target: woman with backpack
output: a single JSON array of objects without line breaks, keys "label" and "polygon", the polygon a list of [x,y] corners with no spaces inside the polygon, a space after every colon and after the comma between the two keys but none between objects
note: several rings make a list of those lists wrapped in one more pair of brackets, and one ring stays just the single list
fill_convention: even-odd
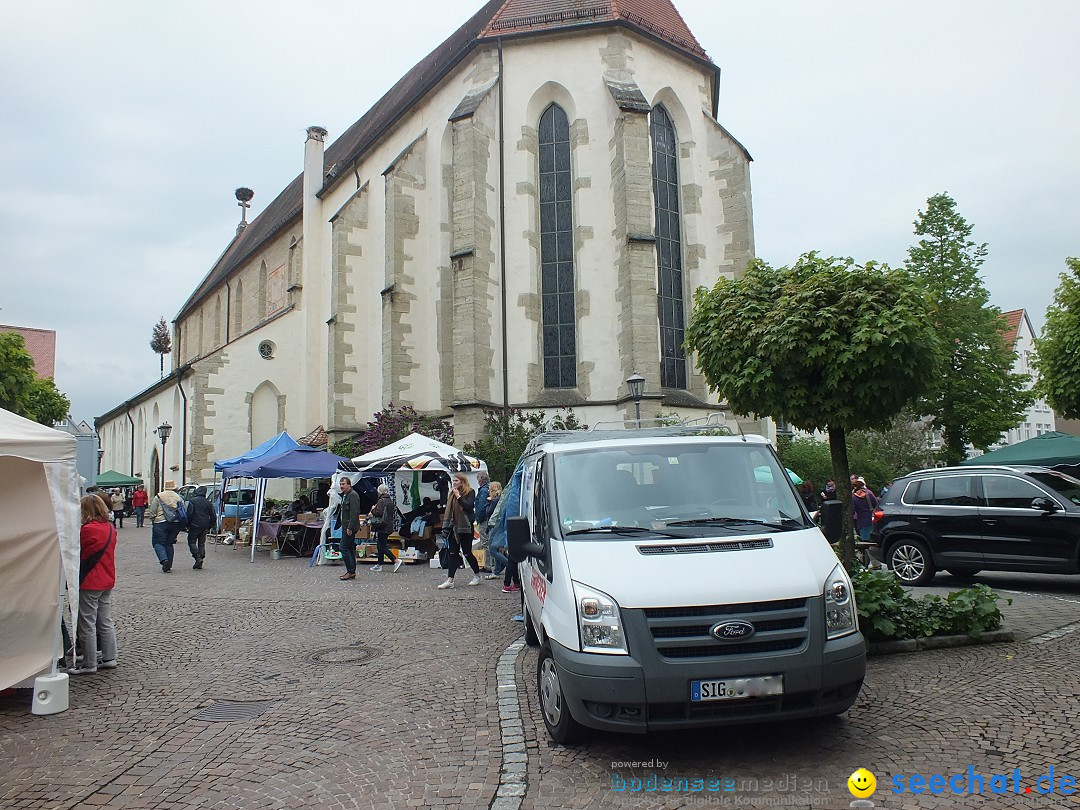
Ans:
[{"label": "woman with backpack", "polygon": [[370,511],[367,524],[376,537],[377,555],[376,564],[370,570],[374,572],[379,572],[383,570],[383,559],[385,555],[393,565],[392,572],[397,572],[402,564],[402,560],[395,557],[389,546],[389,535],[393,529],[393,520],[396,508],[390,495],[388,486],[384,483],[377,487],[378,499]]},{"label": "woman with backpack", "polygon": [[170,573],[172,566],[176,539],[182,529],[186,527],[186,511],[181,498],[175,491],[176,484],[171,480],[165,482],[164,488],[151,501],[146,514],[152,523],[152,546],[164,573]]}]

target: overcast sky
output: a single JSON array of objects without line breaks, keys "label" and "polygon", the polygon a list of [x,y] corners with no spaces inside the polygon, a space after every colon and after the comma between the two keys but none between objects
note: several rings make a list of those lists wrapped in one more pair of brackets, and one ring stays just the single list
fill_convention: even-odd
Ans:
[{"label": "overcast sky", "polygon": [[[3,246],[0,323],[57,330],[57,386],[71,398],[73,416],[90,421],[158,380],[159,361],[147,344],[158,317],[171,319],[231,239],[240,216],[232,190],[241,185],[255,189],[252,214],[257,215],[301,169],[306,126],[321,124],[334,140],[399,78],[482,5],[482,0],[394,3],[348,0],[159,3],[142,0],[43,0],[5,5],[0,37],[0,242]],[[815,0],[811,2],[674,0],[690,28],[722,72],[719,121],[750,151],[756,253],[774,265],[787,264],[807,250],[901,264],[914,240],[911,224],[929,196],[947,190],[990,252],[982,271],[994,304],[1005,310],[1026,307],[1038,331],[1067,257],[1080,255],[1080,54],[1080,3],[1071,0],[1025,3],[996,0]]]}]

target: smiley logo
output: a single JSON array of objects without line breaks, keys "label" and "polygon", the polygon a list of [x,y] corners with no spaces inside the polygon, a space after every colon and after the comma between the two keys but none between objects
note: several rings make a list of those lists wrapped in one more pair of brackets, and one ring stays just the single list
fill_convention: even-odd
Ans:
[{"label": "smiley logo", "polygon": [[873,773],[864,768],[860,768],[851,774],[848,780],[848,787],[851,795],[857,798],[867,798],[873,794],[876,788],[876,779]]}]

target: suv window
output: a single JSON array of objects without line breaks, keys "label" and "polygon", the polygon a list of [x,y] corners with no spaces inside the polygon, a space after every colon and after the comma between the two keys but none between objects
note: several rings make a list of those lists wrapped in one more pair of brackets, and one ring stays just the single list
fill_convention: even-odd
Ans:
[{"label": "suv window", "polygon": [[985,475],[982,480],[988,506],[995,508],[1019,508],[1026,509],[1030,508],[1033,499],[1047,495],[1029,482],[1019,478],[1000,475]]},{"label": "suv window", "polygon": [[1057,472],[1048,471],[1044,472],[1033,472],[1028,475],[1032,478],[1068,500],[1073,504],[1080,505],[1080,481],[1069,476]]},{"label": "suv window", "polygon": [[956,475],[925,479],[914,483],[905,492],[905,501],[910,504],[921,505],[956,506],[979,506],[982,500],[975,495],[975,476],[963,475]]}]

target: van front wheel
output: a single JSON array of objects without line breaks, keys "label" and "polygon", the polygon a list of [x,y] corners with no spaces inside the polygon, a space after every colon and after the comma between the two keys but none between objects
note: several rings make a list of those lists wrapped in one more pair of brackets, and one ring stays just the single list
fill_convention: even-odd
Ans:
[{"label": "van front wheel", "polygon": [[548,733],[554,741],[563,744],[570,744],[581,738],[583,729],[572,716],[566,704],[557,669],[549,644],[545,643],[540,651],[537,668],[537,690],[544,722]]}]

